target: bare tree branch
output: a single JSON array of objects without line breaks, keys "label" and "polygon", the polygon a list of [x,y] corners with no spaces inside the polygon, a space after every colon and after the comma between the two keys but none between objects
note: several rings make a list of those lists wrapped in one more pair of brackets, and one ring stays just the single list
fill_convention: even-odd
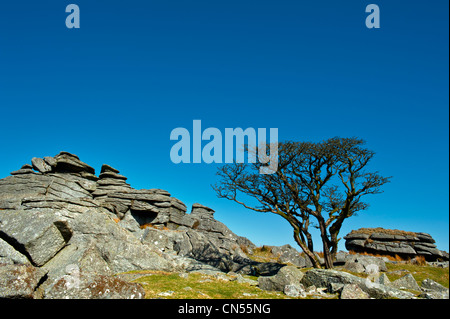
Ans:
[{"label": "bare tree branch", "polygon": [[[319,143],[303,142],[290,142],[278,143],[278,169],[275,174],[259,174],[261,167],[266,165],[258,162],[249,164],[241,163],[235,163],[222,166],[217,173],[221,178],[220,182],[213,186],[218,197],[234,201],[246,208],[258,212],[277,214],[289,222],[294,231],[294,238],[316,267],[320,267],[319,261],[313,250],[313,245],[309,228],[313,224],[311,217],[316,222],[316,226],[320,231],[326,267],[331,269],[334,256],[337,251],[338,235],[344,220],[368,208],[368,204],[361,201],[362,196],[381,193],[381,187],[390,180],[390,177],[383,177],[377,172],[365,172],[367,165],[374,156],[374,152],[363,147],[366,142],[357,138],[341,138],[335,137]],[[246,151],[258,157],[258,148],[250,149],[246,146]],[[238,194],[246,196],[249,200],[237,198]]]}]

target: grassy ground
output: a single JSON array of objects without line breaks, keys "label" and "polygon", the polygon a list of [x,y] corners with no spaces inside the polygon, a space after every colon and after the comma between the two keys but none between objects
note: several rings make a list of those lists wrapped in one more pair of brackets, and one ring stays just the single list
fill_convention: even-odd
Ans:
[{"label": "grassy ground", "polygon": [[[397,256],[397,258],[390,256],[377,256],[380,257],[386,257],[391,260],[398,262],[397,264],[393,263],[386,263],[388,270],[386,274],[390,281],[393,281],[409,273],[411,273],[419,285],[420,287],[422,280],[429,278],[439,283],[445,287],[449,288],[449,268],[442,268],[425,265],[424,259],[422,265],[413,264],[410,262],[406,262]],[[258,247],[253,250],[253,254],[249,257],[255,261],[264,262],[279,262],[278,257],[271,252],[271,250],[264,247]],[[364,278],[368,275],[356,273],[351,274]],[[341,271],[346,271],[352,273],[341,267],[337,267],[334,269]],[[366,254],[370,256],[375,256],[370,254]],[[308,269],[304,269],[301,271],[305,271]],[[392,232],[395,230],[388,230]]]},{"label": "grassy ground", "polygon": [[[126,280],[141,283],[146,292],[146,298],[195,299],[293,299],[280,292],[271,292],[262,290],[254,285],[236,280],[232,280],[224,274],[223,277],[198,273],[181,274],[158,271],[135,271],[130,273],[119,274],[119,276],[126,276]],[[409,273],[412,275],[420,286],[423,280],[429,278],[448,288],[449,286],[449,269],[430,266],[398,262],[400,263],[386,263],[387,269],[386,275],[391,282]],[[278,256],[271,253],[270,248],[260,247],[253,250],[251,259],[262,262],[278,262]],[[345,271],[357,276],[365,278],[367,274],[353,273],[340,266],[335,268],[336,270]],[[307,298],[335,298],[330,295],[308,295]],[[245,276],[243,278],[257,280],[257,277]],[[310,268],[304,268],[300,271],[307,272]]]},{"label": "grassy ground", "polygon": [[[414,278],[419,286],[421,286],[422,281],[428,278],[433,280],[445,287],[449,288],[449,268],[443,268],[428,266],[422,266],[405,263],[400,263],[396,264],[390,263],[386,263],[387,271],[385,273],[389,280],[392,282],[406,275],[407,274],[411,274]],[[341,266],[335,268],[336,270],[343,271],[347,272],[359,277],[365,278],[368,276],[364,273],[355,273],[351,272]],[[413,290],[406,290],[418,296],[422,292]]]},{"label": "grassy ground", "polygon": [[[409,273],[414,277],[419,286],[421,286],[422,281],[428,278],[433,280],[437,282],[445,287],[449,288],[449,268],[442,268],[430,266],[421,266],[409,264],[401,264],[385,263],[388,270],[386,274],[388,278],[391,282],[396,280],[404,276]],[[336,267],[335,269],[340,271],[344,271],[360,277],[366,278],[368,276],[363,273],[354,273],[349,271],[342,267]]]},{"label": "grassy ground", "polygon": [[158,271],[148,271],[144,272],[133,272],[133,275],[143,275],[132,282],[141,283],[146,292],[146,298],[150,299],[157,298],[184,299],[275,299],[286,298],[285,294],[278,292],[272,292],[264,291],[247,283],[240,283],[237,281],[228,281],[208,275],[197,273],[183,274],[181,277],[179,273],[170,273]]}]

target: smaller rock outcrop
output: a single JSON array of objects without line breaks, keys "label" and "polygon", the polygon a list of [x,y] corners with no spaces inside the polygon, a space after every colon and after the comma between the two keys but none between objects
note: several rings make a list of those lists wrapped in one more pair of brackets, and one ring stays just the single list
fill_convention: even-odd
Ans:
[{"label": "smaller rock outcrop", "polygon": [[420,287],[417,283],[412,274],[409,273],[394,281],[389,284],[392,287],[400,289],[406,289],[411,290],[420,291]]},{"label": "smaller rock outcrop", "polygon": [[379,228],[362,228],[351,232],[344,237],[347,250],[359,253],[365,253],[394,256],[397,255],[403,258],[413,258],[417,256],[424,256],[429,261],[442,260],[449,259],[435,246],[435,241],[430,234],[419,232],[410,232],[399,230],[395,230]]}]

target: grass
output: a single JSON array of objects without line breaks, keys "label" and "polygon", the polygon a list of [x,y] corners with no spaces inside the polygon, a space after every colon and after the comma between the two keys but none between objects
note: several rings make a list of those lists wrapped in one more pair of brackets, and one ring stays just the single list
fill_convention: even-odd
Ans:
[{"label": "grass", "polygon": [[133,272],[135,275],[141,273],[143,276],[133,281],[141,284],[146,292],[146,299],[162,298],[179,299],[276,299],[287,298],[282,292],[274,292],[264,291],[247,283],[240,283],[236,281],[226,281],[216,277],[197,273],[190,273],[186,276],[182,277],[179,273],[170,273],[158,271],[147,271],[145,272]]},{"label": "grass", "polygon": [[398,279],[408,273],[411,273],[420,286],[423,280],[428,278],[433,280],[437,282],[445,287],[449,288],[449,268],[442,268],[430,266],[422,266],[410,264],[396,264],[388,263],[386,264],[388,271],[387,276],[391,282]]},{"label": "grass", "polygon": [[[280,292],[265,291],[248,283],[242,282],[225,280],[220,277],[198,273],[183,274],[159,271],[134,271],[125,273],[136,277],[132,282],[141,283],[145,291],[147,299],[163,298],[174,299],[293,299]],[[386,263],[387,269],[386,275],[391,282],[409,273],[412,275],[420,286],[423,280],[429,278],[448,288],[449,286],[449,269],[431,266],[406,263]],[[256,249],[256,258],[265,260],[273,258],[273,253],[265,249]],[[368,274],[362,273],[354,273],[347,270],[342,266],[334,267],[335,270],[347,272],[359,277],[366,278]],[[243,276],[245,278],[257,280],[257,277],[249,276]],[[305,273],[312,268],[304,268],[300,270]],[[315,298],[315,296],[308,295],[307,298]]]},{"label": "grass", "polygon": [[[228,281],[208,275],[197,273],[192,273],[182,276],[178,273],[171,273],[159,271],[134,271],[125,274],[143,275],[133,281],[142,285],[146,293],[145,299],[158,299],[162,298],[167,299],[314,299],[319,298],[315,295],[308,295],[304,298],[299,297],[297,298],[288,297],[284,293],[275,291],[266,291],[246,283],[241,283],[237,281]],[[336,294],[327,296],[320,296],[320,298],[327,299],[337,298]],[[257,277],[246,276],[244,278],[255,279]]]},{"label": "grass", "polygon": [[410,232],[401,230],[393,229],[386,229],[379,227],[376,228],[361,228],[357,230],[353,230],[349,233],[352,234],[367,234],[371,235],[373,233],[380,233],[392,235],[408,235],[413,236],[417,235],[413,232]]}]

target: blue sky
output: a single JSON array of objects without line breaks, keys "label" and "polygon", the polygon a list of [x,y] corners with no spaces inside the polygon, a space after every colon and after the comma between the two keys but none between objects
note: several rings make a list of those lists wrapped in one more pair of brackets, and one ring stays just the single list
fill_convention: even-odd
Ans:
[{"label": "blue sky", "polygon": [[[198,202],[216,209],[216,217],[238,234],[246,236],[258,244],[295,245],[289,225],[277,216],[250,212],[232,202],[217,198],[210,185],[216,182],[216,164],[173,164],[170,160],[170,132],[178,126],[192,130],[192,120],[201,119],[203,128],[278,128],[280,140],[318,141],[336,136],[363,138],[376,154],[371,166],[386,176],[394,176],[384,193],[370,198],[370,209],[345,222],[340,235],[361,227],[383,227],[430,233],[437,241],[438,248],[449,251],[449,187],[448,1],[440,0],[428,1],[266,1],[230,0],[210,1],[85,1],[23,1],[3,2],[0,9],[0,116],[3,134],[0,140],[0,178],[5,177],[36,156],[55,155],[63,150],[74,153],[99,171],[102,164],[107,163],[119,169],[134,188],[164,188],[189,205]],[[365,7],[370,3],[378,3],[381,13],[381,29],[367,29]],[[81,29],[67,29],[65,6],[76,3],[81,11]]]}]

